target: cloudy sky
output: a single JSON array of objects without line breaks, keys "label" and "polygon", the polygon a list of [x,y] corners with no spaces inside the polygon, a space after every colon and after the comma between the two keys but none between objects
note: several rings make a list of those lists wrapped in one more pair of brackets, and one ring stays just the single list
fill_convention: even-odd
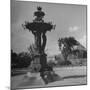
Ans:
[{"label": "cloudy sky", "polygon": [[22,23],[23,25],[25,21],[30,21],[30,22],[34,19],[33,15],[34,11],[36,11],[37,6],[41,6],[46,14],[44,18],[45,21],[48,22],[52,21],[53,24],[56,24],[56,28],[50,32],[47,32],[47,42],[46,49],[48,54],[51,55],[60,53],[59,49],[58,48],[58,42],[57,42],[60,37],[67,37],[72,36],[76,38],[82,45],[86,47],[86,6],[78,5],[71,5],[59,4],[43,3],[27,2],[18,1],[12,0],[11,9],[11,47],[14,51],[18,53],[23,51],[27,51],[27,48],[30,44],[34,43],[34,37],[31,32],[30,32],[27,30],[25,31],[22,26]]}]

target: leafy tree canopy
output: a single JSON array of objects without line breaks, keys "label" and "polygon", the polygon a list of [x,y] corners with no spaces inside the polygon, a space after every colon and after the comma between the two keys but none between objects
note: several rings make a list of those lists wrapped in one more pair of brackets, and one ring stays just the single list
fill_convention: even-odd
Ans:
[{"label": "leafy tree canopy", "polygon": [[73,50],[73,46],[78,45],[79,45],[79,42],[73,37],[66,37],[64,38],[59,38],[58,42],[59,48],[61,51],[61,52],[63,55],[65,59],[66,61],[68,56]]}]

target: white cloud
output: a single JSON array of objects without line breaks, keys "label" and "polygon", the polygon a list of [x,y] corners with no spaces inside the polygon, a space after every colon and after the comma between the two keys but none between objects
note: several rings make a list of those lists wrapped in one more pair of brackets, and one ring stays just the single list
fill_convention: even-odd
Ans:
[{"label": "white cloud", "polygon": [[56,55],[61,53],[59,49],[58,44],[54,42],[54,44],[51,44],[46,47],[47,51],[47,55],[50,56]]},{"label": "white cloud", "polygon": [[71,27],[69,27],[69,31],[72,32],[78,31],[80,28],[81,27],[75,26]]},{"label": "white cloud", "polygon": [[85,48],[86,46],[86,38],[87,38],[85,34],[83,37],[79,39],[79,41]]}]

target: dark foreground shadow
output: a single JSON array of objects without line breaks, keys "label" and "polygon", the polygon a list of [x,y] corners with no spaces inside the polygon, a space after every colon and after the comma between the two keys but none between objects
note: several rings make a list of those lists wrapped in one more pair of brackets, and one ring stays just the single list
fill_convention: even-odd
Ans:
[{"label": "dark foreground shadow", "polygon": [[43,78],[42,76],[42,78],[45,84],[52,83],[50,82],[60,81],[62,79],[58,74],[54,73],[52,74],[48,73],[46,76],[45,74]]},{"label": "dark foreground shadow", "polygon": [[83,78],[87,76],[85,75],[75,75],[71,76],[61,77],[57,74],[52,74],[54,75],[50,75],[46,78],[43,78],[43,79],[45,83],[46,84],[51,83],[57,81],[61,81],[67,79],[69,79],[74,78],[72,79],[79,78]]}]

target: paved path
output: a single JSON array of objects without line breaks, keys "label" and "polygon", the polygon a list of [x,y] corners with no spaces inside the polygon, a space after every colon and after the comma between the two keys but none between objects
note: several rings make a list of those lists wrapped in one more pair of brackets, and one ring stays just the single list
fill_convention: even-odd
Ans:
[{"label": "paved path", "polygon": [[26,77],[26,74],[12,77],[11,79],[12,85],[11,84],[12,88],[28,88],[37,87],[41,87],[56,86],[71,85],[75,85],[86,84],[86,67],[84,66],[81,67],[69,67],[65,68],[67,67],[59,68],[54,68],[55,73],[57,73],[60,77],[61,78],[63,78],[59,80],[59,79],[57,81],[49,83],[50,84],[45,85],[44,81],[39,77],[39,73],[35,74],[37,76],[35,77],[30,78]]}]

